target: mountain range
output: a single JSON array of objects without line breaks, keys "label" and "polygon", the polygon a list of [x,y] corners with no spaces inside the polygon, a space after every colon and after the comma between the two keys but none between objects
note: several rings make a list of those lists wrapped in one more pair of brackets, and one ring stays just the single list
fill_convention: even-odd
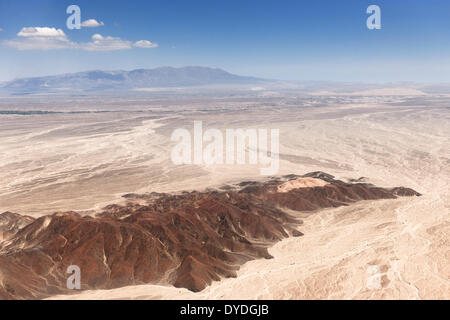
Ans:
[{"label": "mountain range", "polygon": [[251,77],[235,75],[221,69],[195,66],[178,68],[170,67],[161,67],[153,69],[138,69],[130,71],[102,71],[98,70],[49,76],[18,79],[0,84],[0,92],[4,93],[19,94],[23,94],[69,92],[90,92],[114,90],[129,90],[147,88],[167,88],[198,86],[219,85],[255,84],[267,81],[267,80]]}]

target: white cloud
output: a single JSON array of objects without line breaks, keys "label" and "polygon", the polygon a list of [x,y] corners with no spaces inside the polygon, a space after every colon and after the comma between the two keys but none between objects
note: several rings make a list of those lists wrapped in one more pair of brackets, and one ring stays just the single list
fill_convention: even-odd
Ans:
[{"label": "white cloud", "polygon": [[6,40],[2,43],[7,46],[15,49],[22,50],[53,50],[60,49],[75,48],[76,44],[71,42],[67,39],[61,38],[53,38],[39,37],[41,38],[36,37],[36,38],[17,39],[11,40]]},{"label": "white cloud", "polygon": [[86,43],[81,43],[79,48],[89,51],[112,51],[130,49],[132,48],[132,42],[127,40],[121,40],[123,39],[107,36],[105,37],[99,34],[94,34],[92,37],[92,42]]},{"label": "white cloud", "polygon": [[141,40],[134,43],[131,41],[109,36],[103,36],[100,34],[93,34],[91,42],[79,42],[79,43],[70,41],[63,30],[54,28],[44,27],[28,27],[20,29],[16,39],[7,40],[3,41],[3,45],[20,50],[45,50],[68,49],[78,49],[88,51],[112,51],[132,49],[133,47],[146,48],[154,48],[159,45],[146,40]]},{"label": "white cloud", "polygon": [[97,27],[104,26],[104,23],[102,22],[98,22],[98,21],[94,19],[90,19],[81,23],[81,26],[84,27]]},{"label": "white cloud", "polygon": [[4,29],[0,28],[0,32],[4,31],[2,30]]},{"label": "white cloud", "polygon": [[95,34],[92,36],[92,40],[95,41],[100,41],[104,39],[104,37],[100,34]]},{"label": "white cloud", "polygon": [[60,29],[44,27],[25,27],[17,34],[18,38],[16,39],[3,41],[5,45],[19,50],[50,50],[72,48],[76,46],[76,44],[70,41],[62,30]]},{"label": "white cloud", "polygon": [[66,37],[65,33],[60,29],[45,27],[26,27],[21,29],[21,30],[17,35],[20,37]]},{"label": "white cloud", "polygon": [[135,47],[144,48],[154,48],[158,47],[158,45],[157,43],[153,43],[147,40],[141,40],[136,42],[132,45]]}]

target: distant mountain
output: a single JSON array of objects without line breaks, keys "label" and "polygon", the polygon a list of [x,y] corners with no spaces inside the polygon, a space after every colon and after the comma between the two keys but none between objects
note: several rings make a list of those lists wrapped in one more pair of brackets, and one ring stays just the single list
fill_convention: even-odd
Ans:
[{"label": "distant mountain", "polygon": [[91,71],[50,76],[19,79],[0,84],[0,91],[8,93],[21,94],[60,92],[75,91],[86,92],[112,90],[129,90],[141,88],[180,87],[214,85],[249,84],[265,82],[266,80],[250,77],[234,75],[223,70],[215,68],[193,66],[179,68],[167,67],[163,67],[152,69],[140,69],[129,71]]}]

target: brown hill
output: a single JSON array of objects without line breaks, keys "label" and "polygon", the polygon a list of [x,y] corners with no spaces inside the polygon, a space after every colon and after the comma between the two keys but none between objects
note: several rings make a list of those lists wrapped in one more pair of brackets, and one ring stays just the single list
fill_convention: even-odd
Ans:
[{"label": "brown hill", "polygon": [[[230,191],[193,192],[176,195],[164,194],[126,195],[130,201],[126,206],[110,205],[94,217],[80,215],[74,212],[58,213],[36,219],[8,213],[0,215],[0,231],[7,232],[6,240],[0,244],[0,299],[41,298],[59,293],[72,293],[66,287],[66,270],[69,265],[80,266],[82,289],[107,289],[139,284],[170,284],[197,292],[223,277],[235,277],[240,265],[252,259],[271,258],[267,248],[274,243],[286,237],[303,235],[297,228],[302,222],[281,209],[304,211],[347,205],[358,200],[394,199],[398,196],[419,196],[414,190],[400,187],[390,190],[359,183],[345,183],[323,173],[313,173],[306,176],[327,181],[323,186],[295,188],[278,192],[279,188],[287,179],[273,180],[263,183],[244,183],[242,188]],[[146,204],[135,204],[133,197],[146,201]]]}]

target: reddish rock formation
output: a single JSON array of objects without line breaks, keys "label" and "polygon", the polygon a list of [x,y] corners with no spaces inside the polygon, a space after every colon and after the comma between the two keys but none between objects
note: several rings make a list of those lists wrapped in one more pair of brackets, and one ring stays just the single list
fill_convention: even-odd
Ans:
[{"label": "reddish rock formation", "polygon": [[301,232],[296,229],[302,222],[279,208],[286,208],[301,211],[346,205],[359,200],[393,199],[397,196],[408,196],[419,195],[413,190],[405,188],[384,189],[365,184],[350,184],[335,180],[329,175],[322,173],[313,173],[306,176],[326,180],[329,184],[324,186],[300,188],[281,193],[277,192],[278,186],[287,180],[274,180],[263,183],[243,183],[234,191],[193,192],[176,195],[163,194],[129,195],[125,198],[148,202],[144,205],[131,202],[127,206],[110,205],[95,217],[82,216],[74,212],[60,213],[42,217],[35,220],[8,213],[0,215],[0,228],[8,233],[7,241],[0,243],[0,299],[40,298],[59,293],[71,293],[66,288],[66,270],[69,265],[78,265],[81,270],[82,289],[107,289],[130,285],[151,283],[170,284],[197,292],[223,277],[235,277],[240,265],[252,259],[271,257],[267,249],[273,243],[289,236],[302,236]]},{"label": "reddish rock formation", "polygon": [[24,216],[14,213],[9,212],[5,212],[0,215],[0,241],[7,240],[13,235],[20,229],[34,221],[34,218],[28,216]]}]

